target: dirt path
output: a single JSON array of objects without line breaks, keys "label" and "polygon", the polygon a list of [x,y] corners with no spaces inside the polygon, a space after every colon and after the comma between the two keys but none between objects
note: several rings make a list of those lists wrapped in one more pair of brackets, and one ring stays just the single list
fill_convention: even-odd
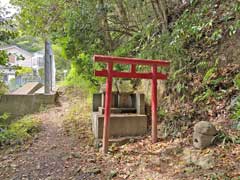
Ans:
[{"label": "dirt path", "polygon": [[[4,152],[0,152],[0,180],[10,179],[17,180],[23,179],[34,180],[42,179],[55,180],[66,180],[71,179],[78,180],[107,180],[116,179],[114,180],[135,179],[142,180],[154,178],[158,180],[161,173],[157,172],[158,164],[153,167],[151,161],[158,161],[159,156],[147,152],[150,147],[145,145],[151,145],[150,138],[134,143],[125,148],[117,147],[112,147],[110,154],[103,156],[101,152],[90,144],[88,134],[90,129],[89,120],[79,120],[77,126],[81,129],[79,132],[77,138],[66,133],[66,123],[64,126],[64,116],[69,113],[70,109],[74,103],[72,101],[70,106],[68,101],[61,102],[62,106],[53,108],[35,115],[42,120],[42,130],[33,141],[26,143],[17,150],[9,150]],[[82,114],[86,113],[84,109],[77,114],[73,113],[77,118],[81,118]],[[79,103],[80,100],[74,100]],[[141,176],[144,172],[145,176]],[[87,103],[83,101],[82,104]],[[160,179],[167,179],[162,177]]]},{"label": "dirt path", "polygon": [[[82,173],[82,167],[88,159],[93,159],[89,153],[83,158],[83,154],[90,149],[85,146],[83,150],[83,145],[79,145],[72,137],[66,135],[63,129],[63,117],[66,112],[68,108],[68,103],[62,103],[62,107],[56,107],[49,110],[38,115],[43,123],[43,129],[37,137],[29,144],[24,145],[19,152],[11,152],[11,150],[3,153],[0,156],[0,180],[11,179],[30,179],[28,180],[37,179],[99,179],[100,177],[97,178],[96,172],[92,173],[92,172]],[[91,165],[91,162],[87,164]]]}]

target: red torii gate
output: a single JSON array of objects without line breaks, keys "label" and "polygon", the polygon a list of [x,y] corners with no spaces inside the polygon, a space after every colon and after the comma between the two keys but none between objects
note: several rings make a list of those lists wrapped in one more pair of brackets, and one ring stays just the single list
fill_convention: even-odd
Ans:
[{"label": "red torii gate", "polygon": [[[151,98],[152,106],[152,143],[156,143],[157,141],[157,81],[158,79],[165,80],[167,79],[167,75],[156,71],[158,66],[166,67],[170,65],[170,62],[159,60],[151,60],[132,58],[115,57],[109,56],[98,55],[94,55],[94,57],[93,58],[95,62],[106,63],[107,63],[107,69],[99,70],[101,71],[95,70],[95,76],[106,77],[107,77],[106,82],[106,87],[105,106],[103,134],[103,151],[105,154],[108,150],[109,131],[110,107],[111,109],[112,86],[112,78],[133,78],[148,79],[152,79],[152,100]],[[131,69],[130,72],[126,72],[114,71],[113,69],[113,65],[116,64],[124,64],[131,65]],[[143,73],[136,72],[136,66],[139,65],[145,65],[150,66],[152,67],[152,71],[153,72]]]}]

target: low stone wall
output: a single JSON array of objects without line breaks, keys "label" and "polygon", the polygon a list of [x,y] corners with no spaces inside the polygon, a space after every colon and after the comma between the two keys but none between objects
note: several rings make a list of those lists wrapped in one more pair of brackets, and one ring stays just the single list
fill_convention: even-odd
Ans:
[{"label": "low stone wall", "polygon": [[14,95],[10,94],[8,95],[4,95],[0,96],[0,115],[4,113],[9,113],[11,116],[11,118],[15,118],[19,116],[23,116],[24,115],[33,113],[39,111],[42,106],[47,105],[54,105],[56,102],[57,95],[56,94],[44,95],[46,94],[27,95]]}]

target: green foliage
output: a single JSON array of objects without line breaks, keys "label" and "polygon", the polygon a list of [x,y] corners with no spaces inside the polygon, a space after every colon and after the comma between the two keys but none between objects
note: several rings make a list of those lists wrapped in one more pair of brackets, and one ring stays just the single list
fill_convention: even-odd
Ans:
[{"label": "green foliage", "polygon": [[[0,96],[6,93],[7,91],[8,93],[8,88],[4,82],[2,81],[3,77],[3,76],[0,72]],[[0,51],[0,65],[5,65],[7,63],[8,59],[7,55],[5,51]]]},{"label": "green foliage", "polygon": [[71,63],[67,58],[65,51],[60,45],[56,44],[55,43],[52,47],[53,49],[54,55],[56,66],[56,80],[58,81],[62,81],[64,78],[64,71],[69,71],[71,64]]},{"label": "green foliage", "polygon": [[75,59],[73,59],[72,63],[71,70],[67,78],[67,80],[71,80],[70,81],[77,78],[78,76],[82,76],[79,78],[82,78],[90,81],[92,84],[97,85],[98,83],[96,79],[93,75],[93,61],[91,60],[91,56],[90,56],[86,54],[82,53],[83,54],[79,54]]},{"label": "green foliage", "polygon": [[238,97],[235,104],[233,108],[232,116],[231,117],[233,120],[240,121],[240,97]]},{"label": "green foliage", "polygon": [[[119,7],[117,1],[99,1],[95,0],[89,1],[81,0],[75,1],[53,0],[27,0],[23,1],[19,0],[11,0],[14,4],[20,6],[21,10],[19,18],[22,29],[27,32],[34,35],[40,36],[45,39],[51,38],[58,46],[53,48],[56,54],[57,76],[58,80],[61,80],[63,69],[70,69],[70,64],[72,69],[67,80],[69,84],[73,84],[75,80],[79,85],[82,80],[87,81],[92,85],[98,86],[102,81],[93,77],[93,65],[92,58],[93,54],[112,54],[118,56],[124,56],[137,57],[149,59],[163,59],[171,61],[170,77],[169,86],[178,86],[174,89],[179,93],[187,90],[185,77],[184,75],[190,72],[198,72],[205,71],[209,65],[214,64],[210,61],[215,57],[208,57],[211,55],[206,55],[205,48],[211,48],[222,40],[227,34],[232,35],[236,33],[239,28],[238,18],[239,8],[239,3],[220,1],[221,7],[219,7],[219,2],[213,1],[197,1],[191,0],[189,5],[183,12],[177,13],[178,19],[172,19],[172,14],[167,14],[171,20],[167,30],[164,34],[159,27],[161,23],[154,12],[154,10],[150,1],[141,1],[135,0],[131,1],[121,0],[123,9],[119,11]],[[127,70],[127,67],[116,65],[117,70]],[[169,11],[175,4],[169,1],[167,4]],[[209,78],[207,73],[204,82]],[[139,71],[144,71],[144,68],[140,68]],[[22,44],[28,44],[24,40]],[[112,44],[108,48],[106,44]],[[68,63],[66,59],[73,61]],[[104,14],[106,19],[104,20]]]},{"label": "green foliage", "polygon": [[228,29],[229,33],[229,36],[234,36],[232,35],[236,34],[237,30],[239,30],[240,28],[240,20],[237,21],[232,25],[229,26],[229,31]]},{"label": "green foliage", "polygon": [[10,116],[8,113],[5,113],[1,115],[0,118],[0,128],[4,128],[6,126],[7,122],[7,121]]},{"label": "green foliage", "polygon": [[176,90],[178,94],[179,94],[183,93],[186,88],[187,87],[183,84],[179,82],[176,84]]},{"label": "green foliage", "polygon": [[85,90],[89,89],[92,92],[94,92],[96,87],[101,80],[100,79],[93,76],[93,62],[89,60],[90,58],[90,56],[89,55],[81,54],[73,61],[72,62],[70,72],[69,72],[66,80],[64,83],[64,85],[77,87],[80,87]]},{"label": "green foliage", "polygon": [[94,138],[90,128],[91,126],[90,120],[91,116],[91,110],[92,95],[91,98],[83,95],[82,89],[76,88],[69,90],[72,91],[70,97],[74,94],[78,94],[82,96],[80,100],[79,98],[78,100],[79,96],[74,97],[72,102],[69,107],[69,111],[68,112],[64,114],[63,120],[63,124],[64,130],[65,130],[67,135],[70,135],[77,138],[81,136],[81,134],[84,134],[84,138],[80,137],[85,141],[86,140],[89,144],[93,145],[93,140]]},{"label": "green foliage", "polygon": [[104,46],[102,39],[103,39],[100,29],[99,24],[99,17],[98,2],[95,0],[91,1],[87,1],[81,0],[72,4],[70,9],[66,11],[67,20],[66,27],[69,29],[68,34],[67,44],[66,51],[69,58],[76,56],[80,55],[77,52],[81,52],[89,54],[97,53],[102,51]]},{"label": "green foliage", "polygon": [[213,96],[214,94],[214,92],[209,88],[201,94],[197,96],[196,95],[193,101],[194,103],[207,100],[208,98]]},{"label": "green foliage", "polygon": [[44,73],[44,68],[40,68],[38,71],[39,75],[42,79],[44,79],[44,75],[45,71]]},{"label": "green foliage", "polygon": [[8,56],[6,51],[2,50],[1,52],[0,50],[0,65],[5,65],[8,61]]},{"label": "green foliage", "polygon": [[212,77],[216,71],[216,67],[213,67],[208,70],[203,78],[203,84],[207,84]]},{"label": "green foliage", "polygon": [[222,143],[222,145],[226,145],[228,143],[240,144],[240,137],[236,136],[231,136],[226,133],[223,131],[219,131],[217,135],[216,137],[215,135],[214,142],[218,143]]},{"label": "green foliage", "polygon": [[17,37],[6,42],[9,44],[13,45],[17,45],[17,46],[26,50],[30,52],[35,52],[39,51],[43,49],[43,42],[39,37],[35,37],[28,35],[24,35]]},{"label": "green foliage", "polygon": [[167,114],[166,110],[165,110],[161,108],[158,110],[158,117],[160,118],[164,118]]},{"label": "green foliage", "polygon": [[208,65],[210,64],[208,62],[203,60],[204,61],[199,62],[196,66],[197,72],[200,72],[205,71],[203,72],[208,71],[206,70],[210,67]]},{"label": "green foliage", "polygon": [[40,0],[42,1],[34,0],[23,0],[25,1],[17,0],[12,0],[11,3],[16,6],[20,7],[21,10],[18,18],[19,24],[23,31],[24,32],[31,35],[40,37],[47,38],[51,32],[56,32],[57,28],[62,28],[62,19],[63,21],[61,14],[64,7],[63,1],[47,0]]},{"label": "green foliage", "polygon": [[[235,120],[236,121],[240,122],[240,96],[238,96],[234,105],[234,106],[232,110],[231,119]],[[233,81],[235,86],[239,91],[240,89],[240,73],[238,73],[235,77]],[[237,128],[240,129],[239,125]]]},{"label": "green foliage", "polygon": [[1,132],[0,133],[0,146],[3,145],[12,145],[17,143],[21,143],[31,137],[36,133],[39,132],[41,124],[39,120],[34,117],[30,116],[26,116],[21,119],[17,121],[12,123],[8,126]]},{"label": "green foliage", "polygon": [[5,7],[1,6],[1,1],[0,4],[0,46],[1,44],[1,43],[17,36],[17,33],[15,27],[16,26],[13,20],[13,17],[9,17],[8,15],[8,11],[10,11]]},{"label": "green foliage", "polygon": [[19,76],[27,74],[31,74],[32,72],[32,68],[26,67],[18,67],[18,69],[16,71],[16,75]]},{"label": "green foliage", "polygon": [[235,77],[233,81],[234,81],[234,84],[236,88],[238,88],[239,91],[240,89],[240,73],[238,73]]},{"label": "green foliage", "polygon": [[122,57],[126,57],[132,55],[130,54],[134,54],[134,52],[133,52],[136,46],[136,42],[134,37],[133,39],[129,40],[127,43],[123,44],[116,49],[113,53],[113,55]]},{"label": "green foliage", "polygon": [[[215,92],[215,88],[224,80],[224,77],[220,76],[218,76],[218,67],[217,69],[218,60],[216,60],[215,64],[207,70],[203,77],[202,84],[202,88],[201,90],[197,90],[198,92],[195,96],[193,101],[194,103],[208,100],[210,97],[214,97],[217,99],[221,99],[223,98],[221,90],[220,92]],[[204,68],[206,64],[204,62],[203,64]]]},{"label": "green foliage", "polygon": [[[239,24],[237,8],[239,5],[239,3],[229,2],[221,2],[221,6],[224,7],[223,12],[219,11],[216,1],[200,1],[196,7],[192,8],[188,8],[177,21],[174,27],[173,34],[175,38],[175,42],[179,41],[179,40],[183,41],[185,45],[202,42],[210,46],[223,38],[225,31],[225,27],[223,26],[229,27],[229,34],[231,35],[235,34],[237,29],[239,29]],[[234,20],[231,26],[228,22]],[[220,27],[218,24],[219,22],[223,24]]]},{"label": "green foliage", "polygon": [[[14,38],[17,36],[16,26],[14,20],[13,22],[13,17],[9,17],[8,14],[9,12],[8,8],[2,6],[1,1],[0,3],[0,46],[4,44],[4,42],[8,41],[9,39]],[[6,64],[8,61],[8,56],[6,52],[7,51],[1,51],[0,49],[0,65],[6,65]]]},{"label": "green foliage", "polygon": [[[207,22],[203,22],[203,14],[198,12],[197,12],[193,14],[192,15],[189,10],[186,10],[178,21],[176,22],[175,27],[173,34],[175,35],[175,42],[177,42],[179,40],[183,40],[187,42],[188,42],[193,39],[198,40],[202,38],[202,32],[204,28],[207,24],[210,26],[211,26],[212,22],[211,20]],[[189,15],[191,14],[191,16]]]},{"label": "green foliage", "polygon": [[[5,82],[4,84],[1,80],[0,83],[0,96],[8,92],[8,88],[7,87],[5,84]],[[1,74],[0,77],[1,79]]]},{"label": "green foliage", "polygon": [[220,40],[222,37],[222,33],[223,33],[221,29],[218,29],[214,31],[210,38],[212,39],[210,40],[216,41]]}]

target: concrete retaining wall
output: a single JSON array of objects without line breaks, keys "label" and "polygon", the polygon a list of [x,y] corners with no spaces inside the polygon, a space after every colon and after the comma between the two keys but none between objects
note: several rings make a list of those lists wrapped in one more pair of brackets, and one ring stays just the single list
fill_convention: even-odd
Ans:
[{"label": "concrete retaining wall", "polygon": [[8,113],[12,116],[10,117],[13,118],[24,115],[33,113],[39,111],[42,106],[47,105],[51,105],[55,104],[56,100],[56,94],[47,95],[41,94],[38,94],[34,95],[6,95],[0,96],[0,115],[4,113]]}]

